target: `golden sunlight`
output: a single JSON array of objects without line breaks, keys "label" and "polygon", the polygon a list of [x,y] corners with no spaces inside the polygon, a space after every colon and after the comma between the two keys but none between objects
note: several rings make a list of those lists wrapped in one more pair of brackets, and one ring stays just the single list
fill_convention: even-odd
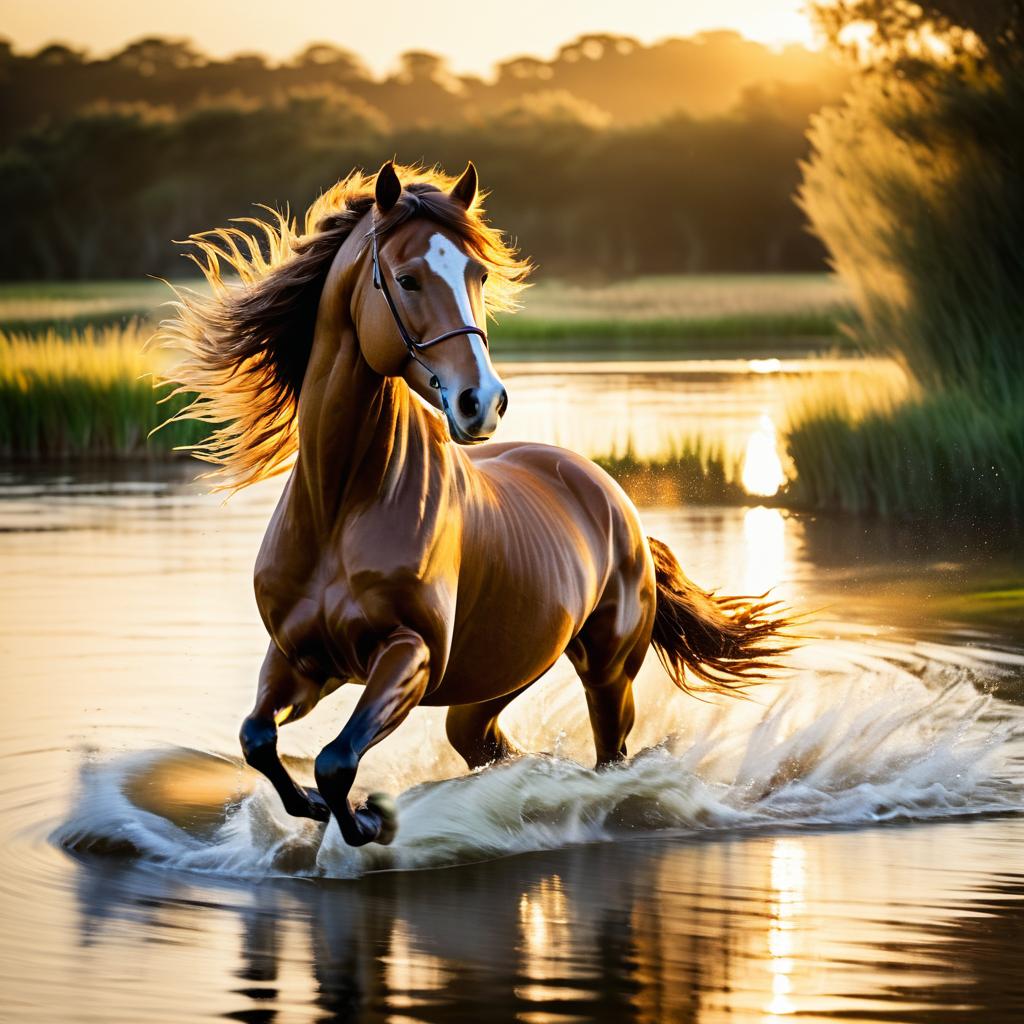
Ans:
[{"label": "golden sunlight", "polygon": [[769,497],[775,495],[786,480],[778,450],[775,427],[770,417],[765,414],[760,417],[757,427],[748,438],[745,452],[741,480],[744,488],[748,494]]},{"label": "golden sunlight", "polygon": [[400,918],[396,918],[392,927],[388,954],[384,959],[386,978],[393,1005],[416,1005],[414,1001],[402,998],[401,993],[412,992],[423,993],[442,989],[447,982],[449,972],[442,960],[421,950],[417,945],[406,922]]},{"label": "golden sunlight", "polygon": [[749,594],[763,594],[778,586],[784,575],[786,560],[786,523],[780,510],[760,506],[746,510],[744,515],[745,567],[743,591]]},{"label": "golden sunlight", "polygon": [[771,998],[765,1007],[766,1021],[773,1022],[793,1014],[798,1010],[792,998],[797,919],[803,911],[806,886],[805,851],[800,840],[792,838],[781,838],[774,841],[771,859],[771,886],[774,897],[771,904],[771,916],[766,942],[768,955],[767,968],[771,976],[770,981]]},{"label": "golden sunlight", "polygon": [[[801,0],[721,0],[713,6],[694,2],[667,4],[660,0],[637,0],[627,5],[615,0],[568,0],[555,6],[544,0],[518,0],[515,17],[502,19],[497,32],[493,18],[481,17],[479,5],[468,0],[435,0],[426,19],[420,7],[400,2],[392,4],[385,32],[375,17],[341,17],[333,0],[306,0],[301,6],[243,0],[222,0],[214,6],[203,0],[178,0],[176,4],[149,5],[127,0],[97,0],[87,5],[66,4],[60,15],[60,36],[68,42],[102,54],[121,47],[130,40],[145,36],[184,37],[215,56],[259,52],[276,59],[290,58],[313,40],[340,44],[357,53],[377,75],[392,70],[398,55],[407,50],[428,51],[448,58],[457,72],[489,73],[493,64],[521,52],[547,56],[582,32],[623,34],[649,44],[666,38],[729,29],[777,49],[790,44],[817,45],[814,32]],[[52,41],[55,27],[51,9],[46,5],[3,2],[4,32],[19,47],[38,47]]]}]

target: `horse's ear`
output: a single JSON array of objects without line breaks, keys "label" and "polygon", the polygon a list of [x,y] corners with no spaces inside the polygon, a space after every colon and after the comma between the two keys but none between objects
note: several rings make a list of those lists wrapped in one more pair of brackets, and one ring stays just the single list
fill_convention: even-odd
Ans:
[{"label": "horse's ear", "polygon": [[478,187],[478,177],[476,169],[472,161],[469,161],[465,170],[452,189],[450,194],[452,198],[465,208],[469,209],[475,200]]},{"label": "horse's ear", "polygon": [[382,213],[387,213],[395,206],[401,194],[402,186],[395,170],[393,162],[387,161],[380,169],[376,178],[375,191],[376,204]]}]

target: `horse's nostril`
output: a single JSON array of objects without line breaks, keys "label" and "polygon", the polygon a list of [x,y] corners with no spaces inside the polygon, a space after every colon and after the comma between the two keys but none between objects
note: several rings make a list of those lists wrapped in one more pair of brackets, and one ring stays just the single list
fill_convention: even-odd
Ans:
[{"label": "horse's nostril", "polygon": [[497,408],[497,413],[499,417],[504,417],[508,404],[508,398],[507,391],[503,388],[499,397]]},{"label": "horse's nostril", "polygon": [[463,391],[459,396],[458,401],[458,406],[461,413],[466,417],[470,419],[476,418],[480,410],[480,405],[476,389],[468,388]]}]

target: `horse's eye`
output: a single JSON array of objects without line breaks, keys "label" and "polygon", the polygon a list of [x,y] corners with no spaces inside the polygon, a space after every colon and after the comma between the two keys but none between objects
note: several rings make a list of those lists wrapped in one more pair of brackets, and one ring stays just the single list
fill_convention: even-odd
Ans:
[{"label": "horse's eye", "polygon": [[420,287],[418,281],[410,275],[400,275],[397,279],[400,286],[407,291],[417,291]]},{"label": "horse's eye", "polygon": [[481,283],[482,285],[486,283],[488,279],[488,273],[484,272],[481,277]]}]

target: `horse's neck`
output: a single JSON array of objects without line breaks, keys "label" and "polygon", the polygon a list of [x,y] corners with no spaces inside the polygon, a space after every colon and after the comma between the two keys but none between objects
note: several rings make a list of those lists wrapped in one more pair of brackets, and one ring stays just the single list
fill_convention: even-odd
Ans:
[{"label": "horse's neck", "polygon": [[367,364],[361,355],[353,325],[346,319],[321,329],[314,345],[299,404],[299,454],[295,469],[298,497],[309,510],[316,528],[329,533],[352,506],[387,500],[399,486],[422,491],[430,486],[430,464],[437,443],[430,430],[427,415],[417,408],[404,382],[379,376]]}]

